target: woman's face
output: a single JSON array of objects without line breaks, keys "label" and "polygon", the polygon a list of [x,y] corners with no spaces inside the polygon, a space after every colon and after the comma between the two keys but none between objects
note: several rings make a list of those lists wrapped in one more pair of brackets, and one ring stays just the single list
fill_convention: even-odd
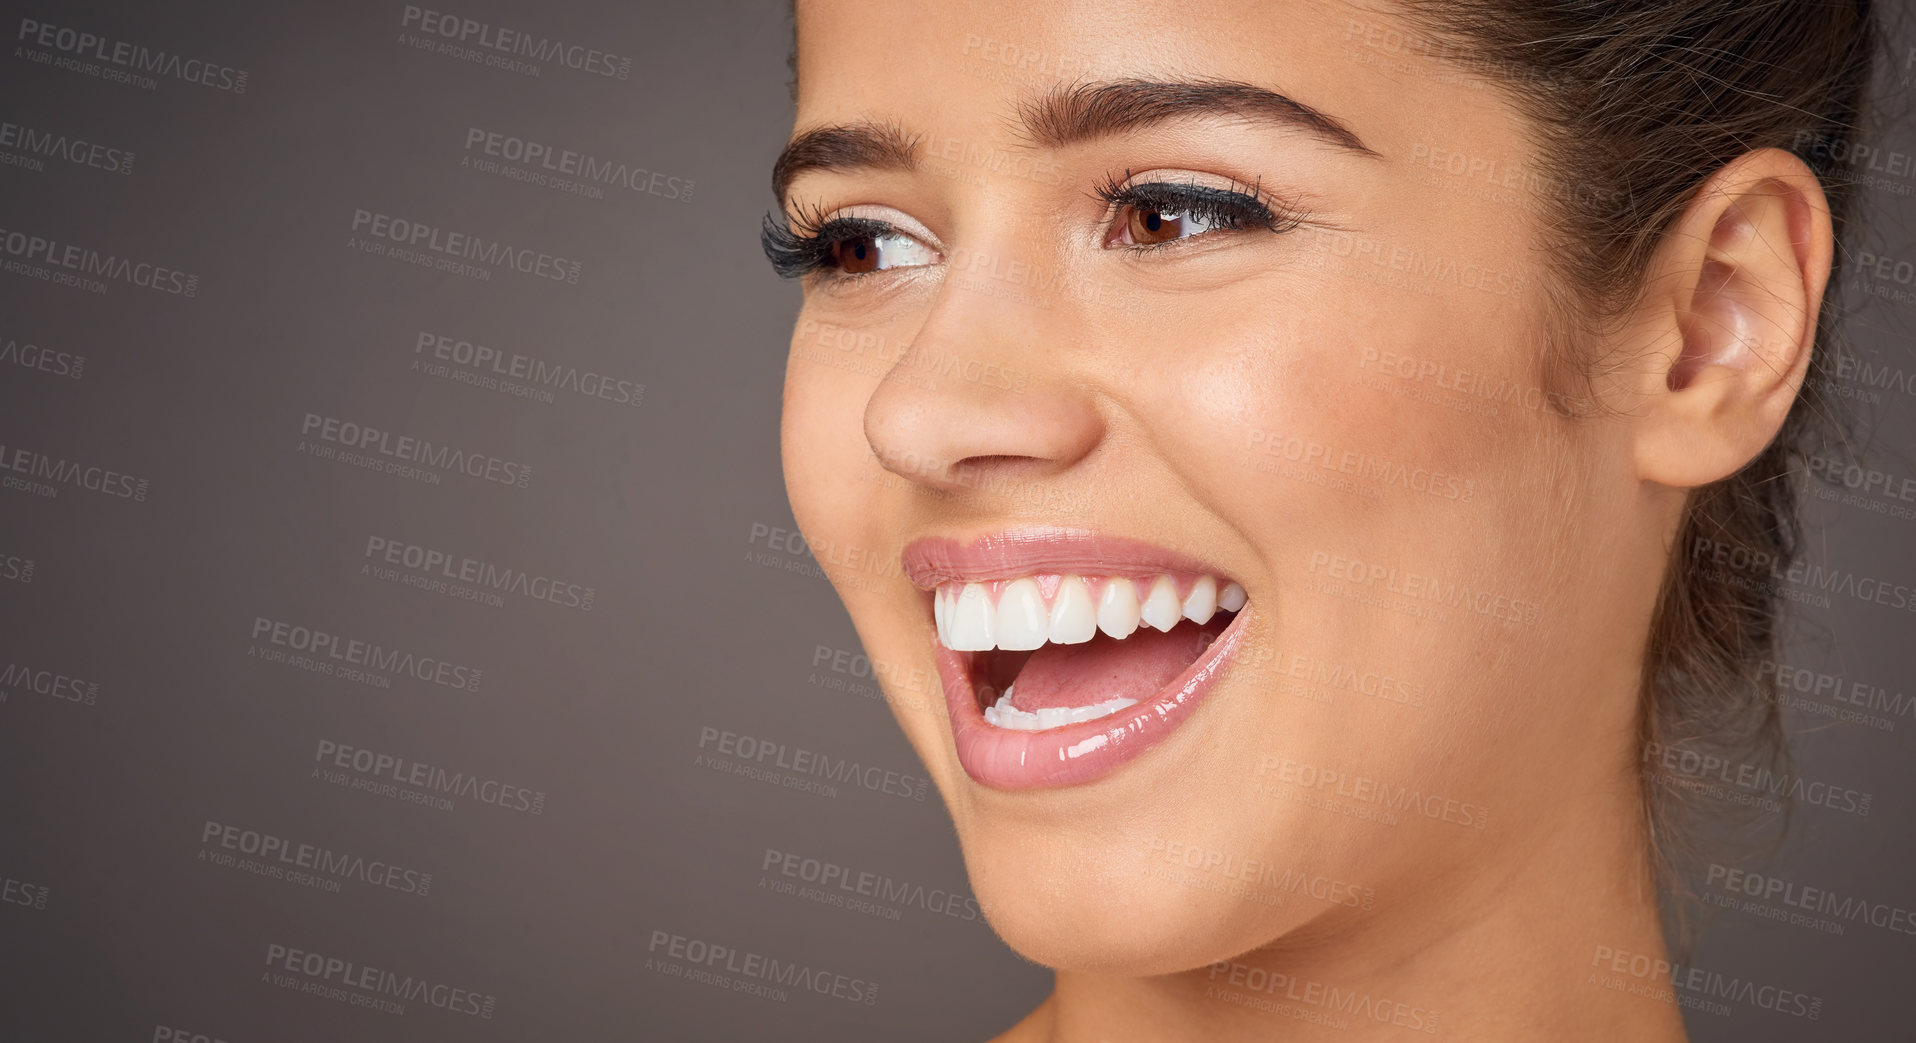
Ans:
[{"label": "woman's face", "polygon": [[797,241],[779,243],[786,265],[810,271],[787,371],[782,444],[792,508],[884,680],[897,717],[950,807],[978,897],[1009,944],[1051,966],[1136,974],[1185,970],[1277,941],[1360,930],[1388,909],[1472,914],[1544,839],[1579,830],[1609,836],[1634,807],[1633,700],[1669,522],[1634,475],[1618,425],[1557,416],[1576,401],[1544,376],[1547,255],[1535,246],[1543,206],[1577,187],[1548,179],[1507,97],[1442,62],[1443,48],[1382,7],[1268,2],[933,3],[808,0],[799,6],[798,132],[781,168]]}]

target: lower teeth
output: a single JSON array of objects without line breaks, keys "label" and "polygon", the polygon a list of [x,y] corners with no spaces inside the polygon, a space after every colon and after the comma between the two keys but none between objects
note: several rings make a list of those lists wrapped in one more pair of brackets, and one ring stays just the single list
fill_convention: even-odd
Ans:
[{"label": "lower teeth", "polygon": [[1072,707],[1047,707],[1030,713],[1012,706],[1012,686],[1008,686],[995,705],[984,708],[983,715],[987,724],[1010,730],[1043,730],[1104,717],[1135,704],[1137,700],[1125,698],[1116,698],[1092,705]]}]

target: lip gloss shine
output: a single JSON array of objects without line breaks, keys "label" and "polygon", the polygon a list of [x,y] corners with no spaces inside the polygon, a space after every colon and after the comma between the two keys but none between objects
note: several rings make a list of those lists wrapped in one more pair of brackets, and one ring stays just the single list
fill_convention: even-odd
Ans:
[{"label": "lip gloss shine", "polygon": [[[1190,664],[1152,697],[1101,718],[1035,731],[1001,729],[984,721],[972,665],[981,653],[954,651],[934,639],[933,644],[958,757],[966,772],[981,785],[1004,790],[1031,790],[1089,783],[1118,770],[1158,743],[1188,719],[1211,691],[1239,648],[1243,611]],[[1036,574],[1091,573],[1108,576],[1145,576],[1170,573],[1217,574],[1201,562],[1143,542],[1063,529],[1038,529],[996,534],[968,543],[942,538],[920,539],[903,551],[904,571],[920,589],[932,590],[942,583],[992,581]]]}]

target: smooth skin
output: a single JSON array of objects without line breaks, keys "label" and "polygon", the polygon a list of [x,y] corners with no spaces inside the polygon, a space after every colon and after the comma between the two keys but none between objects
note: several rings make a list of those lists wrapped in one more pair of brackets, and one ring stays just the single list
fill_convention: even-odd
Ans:
[{"label": "smooth skin", "polygon": [[[809,278],[788,366],[782,436],[789,497],[872,658],[893,664],[886,696],[951,812],[978,901],[1010,947],[1057,972],[1055,992],[1004,1041],[1397,1040],[1413,1017],[1450,1039],[1666,1042],[1686,1038],[1667,980],[1617,970],[1605,952],[1664,958],[1641,806],[1637,687],[1652,613],[1688,491],[1732,474],[1774,438],[1804,379],[1833,248],[1825,198],[1804,164],[1780,150],[1752,151],[1715,172],[1659,246],[1634,309],[1584,347],[1602,361],[1591,391],[1546,379],[1548,252],[1539,247],[1544,189],[1511,172],[1537,169],[1531,130],[1505,93],[1391,37],[1407,28],[1387,4],[800,0],[796,133],[839,124],[893,123],[920,146],[915,169],[808,169],[791,180],[785,212],[805,220],[848,214],[887,220],[913,237],[887,256],[899,266],[853,278]],[[960,768],[938,696],[903,679],[934,677],[929,596],[885,566],[909,540],[1045,525],[1090,529],[1195,554],[1250,592],[1239,660],[1193,719],[1140,759],[1087,785],[1016,793],[981,787]],[[1118,79],[1237,81],[1279,91],[1340,121],[1376,154],[1362,155],[1290,126],[1203,113],[1051,148],[1019,126],[1020,108],[1062,85]],[[1293,230],[1218,229],[1146,253],[1109,245],[1114,216],[1095,186],[1144,177],[1224,187],[1254,185],[1305,215]],[[1432,613],[1402,591],[1428,581],[1485,595]],[[1420,692],[1416,706],[1325,679],[1387,677]],[[1321,1026],[1329,988],[1386,1013]],[[1542,389],[1597,397],[1577,420],[1546,409]],[[1380,820],[1376,788],[1431,797]],[[1526,389],[1512,398],[1472,396],[1469,387]]]}]

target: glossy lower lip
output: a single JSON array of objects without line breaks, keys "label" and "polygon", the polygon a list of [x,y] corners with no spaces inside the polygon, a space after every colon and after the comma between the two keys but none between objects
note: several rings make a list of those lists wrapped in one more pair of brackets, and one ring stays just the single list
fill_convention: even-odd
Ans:
[{"label": "glossy lower lip", "polygon": [[1162,741],[1189,718],[1214,687],[1238,648],[1243,620],[1253,608],[1248,604],[1208,648],[1185,671],[1150,699],[1106,717],[1041,731],[1021,731],[996,728],[984,721],[968,666],[971,653],[955,652],[933,641],[959,761],[969,776],[981,785],[1000,790],[1032,790],[1085,784],[1106,777]]}]

